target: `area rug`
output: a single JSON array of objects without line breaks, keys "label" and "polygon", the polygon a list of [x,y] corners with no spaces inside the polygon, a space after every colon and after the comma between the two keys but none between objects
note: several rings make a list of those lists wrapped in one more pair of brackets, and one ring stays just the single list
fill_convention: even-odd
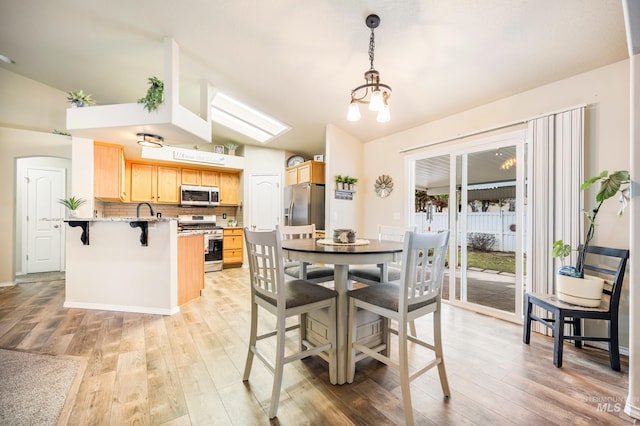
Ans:
[{"label": "area rug", "polygon": [[60,419],[62,424],[66,423],[64,416],[68,416],[70,410],[65,408],[65,403],[74,401],[86,362],[78,358],[62,357],[0,349],[0,425],[56,425]]}]

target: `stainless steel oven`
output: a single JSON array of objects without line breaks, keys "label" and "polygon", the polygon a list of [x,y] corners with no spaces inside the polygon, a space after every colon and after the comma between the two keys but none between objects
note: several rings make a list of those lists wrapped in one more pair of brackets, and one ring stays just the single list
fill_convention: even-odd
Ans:
[{"label": "stainless steel oven", "polygon": [[179,232],[199,232],[203,234],[204,240],[204,258],[205,256],[204,266],[205,272],[214,272],[222,270],[223,242],[223,231],[222,227],[216,225],[216,215],[179,215],[178,220]]}]

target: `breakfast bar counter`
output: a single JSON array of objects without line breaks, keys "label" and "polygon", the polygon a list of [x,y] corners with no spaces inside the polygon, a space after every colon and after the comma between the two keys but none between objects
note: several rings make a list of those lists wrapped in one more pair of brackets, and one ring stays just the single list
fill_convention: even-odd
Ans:
[{"label": "breakfast bar counter", "polygon": [[[68,308],[81,308],[170,315],[179,311],[178,300],[178,243],[177,220],[166,218],[119,218],[93,219],[71,218],[66,220],[70,226],[66,228],[66,286],[64,306]],[[86,230],[87,236],[87,243],[80,238]],[[85,223],[73,228],[72,223]]]}]

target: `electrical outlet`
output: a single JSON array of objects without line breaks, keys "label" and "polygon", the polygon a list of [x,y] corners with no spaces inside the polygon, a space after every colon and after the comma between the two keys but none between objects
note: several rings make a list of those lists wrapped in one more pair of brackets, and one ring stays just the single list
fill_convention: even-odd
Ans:
[{"label": "electrical outlet", "polygon": [[225,213],[223,213],[222,216],[223,219],[227,219],[227,214]]}]

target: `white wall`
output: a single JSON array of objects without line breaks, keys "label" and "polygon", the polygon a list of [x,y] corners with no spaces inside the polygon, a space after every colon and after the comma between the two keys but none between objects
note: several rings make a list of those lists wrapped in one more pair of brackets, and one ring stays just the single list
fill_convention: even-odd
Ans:
[{"label": "white wall", "polygon": [[[327,236],[331,235],[334,229],[346,228],[356,230],[358,236],[376,236],[377,232],[365,235],[363,226],[364,214],[364,194],[367,188],[373,184],[366,178],[370,175],[364,172],[364,162],[363,158],[364,146],[362,142],[333,125],[328,125],[326,131],[326,170],[325,217]],[[355,177],[359,178],[353,200],[335,199],[335,175]]]},{"label": "white wall", "polygon": [[66,99],[67,94],[64,92],[30,79],[21,76],[0,67],[0,93],[2,93],[0,100],[0,126],[36,130],[49,133],[56,129],[60,131],[66,131],[66,109],[68,105]]}]

